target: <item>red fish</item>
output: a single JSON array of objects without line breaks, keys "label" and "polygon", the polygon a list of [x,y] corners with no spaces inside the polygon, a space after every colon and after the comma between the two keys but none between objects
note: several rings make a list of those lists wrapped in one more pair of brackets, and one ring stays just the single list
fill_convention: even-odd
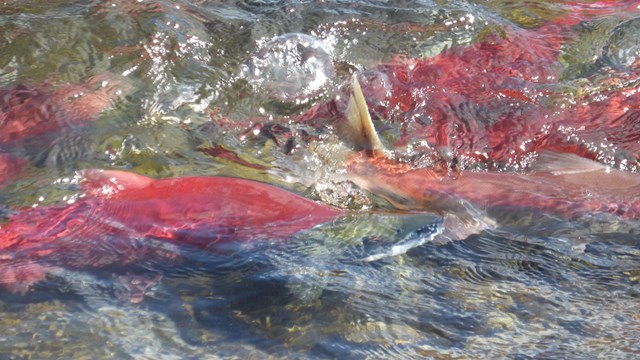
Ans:
[{"label": "red fish", "polygon": [[43,84],[32,88],[21,86],[8,89],[0,90],[0,144],[15,141],[56,131],[66,128],[80,126],[87,122],[95,119],[97,115],[111,107],[115,98],[119,96],[127,89],[127,85],[113,76],[107,74],[91,78],[83,85],[67,84],[52,91],[52,86]]},{"label": "red fish", "polygon": [[599,163],[575,155],[546,152],[539,154],[536,165],[527,173],[485,172],[463,171],[453,176],[433,168],[414,168],[407,164],[394,162],[382,155],[384,148],[376,133],[358,83],[354,76],[353,89],[354,93],[347,114],[352,129],[360,135],[354,137],[367,152],[361,152],[351,158],[348,167],[352,180],[361,187],[383,197],[400,209],[437,211],[443,214],[462,214],[463,218],[479,213],[490,207],[502,206],[534,209],[547,213],[571,218],[582,214],[599,212],[612,214],[625,219],[640,220],[640,178],[637,174],[611,169]]},{"label": "red fish", "polygon": [[[0,176],[0,186],[5,185],[16,179],[18,173],[26,165],[26,161],[18,160],[7,153],[2,154],[1,151],[9,152],[13,146],[26,139],[46,135],[58,135],[73,128],[82,126],[87,122],[95,120],[99,114],[112,106],[115,99],[129,88],[124,82],[109,74],[105,74],[91,78],[83,85],[64,85],[54,90],[52,86],[43,84],[30,88],[22,85],[7,89],[0,90],[0,170],[4,170]],[[42,146],[48,146],[46,141]]]},{"label": "red fish", "polygon": [[493,207],[514,207],[534,209],[547,213],[570,218],[590,213],[609,213],[625,219],[640,220],[640,177],[635,174],[611,169],[599,163],[567,153],[549,153],[540,154],[532,171],[525,174],[514,173],[461,171],[455,178],[428,168],[413,168],[408,165],[391,162],[385,157],[358,156],[351,159],[349,170],[355,183],[368,190],[385,198],[398,208],[460,213],[469,210],[468,205],[479,211]]},{"label": "red fish", "polygon": [[446,50],[432,58],[414,59],[399,56],[379,69],[388,77],[391,88],[390,105],[373,109],[391,122],[395,117],[401,120],[407,132],[397,145],[407,141],[407,135],[417,136],[415,129],[423,133],[422,138],[439,147],[449,147],[469,152],[491,146],[487,144],[483,135],[490,132],[487,128],[493,124],[505,121],[522,122],[522,118],[531,117],[540,118],[545,114],[537,115],[548,95],[548,85],[556,83],[560,72],[560,66],[557,59],[561,46],[566,40],[561,28],[552,24],[534,30],[506,29],[504,33],[497,32],[488,34],[481,40],[464,47],[456,47]]},{"label": "red fish", "polygon": [[26,209],[10,216],[7,223],[0,226],[0,283],[13,290],[23,292],[32,284],[44,278],[46,272],[55,267],[72,268],[96,267],[130,263],[158,251],[158,247],[145,246],[145,238],[177,245],[188,245],[204,249],[210,248],[219,243],[263,239],[267,240],[280,239],[340,216],[343,211],[322,205],[277,187],[254,181],[222,177],[187,177],[156,180],[128,172],[91,170],[84,173],[86,194],[70,205]]},{"label": "red fish", "polygon": [[[504,165],[525,164],[531,154],[541,150],[567,151],[592,158],[604,158],[604,153],[612,159],[614,154],[609,145],[617,146],[632,154],[638,149],[637,141],[629,138],[622,129],[637,126],[637,87],[616,92],[600,93],[590,97],[567,99],[567,95],[558,88],[562,67],[558,60],[563,44],[573,37],[569,25],[613,13],[605,6],[608,2],[587,5],[572,1],[566,8],[580,7],[580,11],[571,12],[571,19],[564,18],[533,29],[504,28],[490,33],[468,46],[454,46],[431,58],[417,59],[398,56],[375,70],[385,78],[389,101],[371,109],[384,119],[382,131],[392,128],[389,134],[394,146],[416,145],[433,149],[444,149],[465,168],[478,164],[502,169]],[[636,1],[627,1],[616,4],[630,9],[630,13],[616,14],[623,18],[639,12]],[[607,133],[598,135],[604,137],[610,141],[602,147],[593,130],[605,126]],[[372,92],[365,83],[365,91],[368,95]]]},{"label": "red fish", "polygon": [[[433,149],[448,149],[452,157],[465,159],[470,164],[495,162],[500,165],[515,157],[530,153],[529,149],[521,150],[520,145],[538,133],[544,125],[552,120],[557,108],[551,105],[552,88],[556,83],[562,69],[557,59],[561,48],[569,35],[562,26],[550,23],[535,29],[523,29],[508,27],[488,30],[475,42],[467,46],[454,46],[431,58],[418,59],[399,56],[371,71],[363,87],[368,98],[379,103],[371,108],[383,121],[382,133],[388,130],[394,146],[405,146],[416,141]],[[343,103],[335,99],[327,103],[318,105],[291,120],[325,128],[327,119],[340,120]]]}]

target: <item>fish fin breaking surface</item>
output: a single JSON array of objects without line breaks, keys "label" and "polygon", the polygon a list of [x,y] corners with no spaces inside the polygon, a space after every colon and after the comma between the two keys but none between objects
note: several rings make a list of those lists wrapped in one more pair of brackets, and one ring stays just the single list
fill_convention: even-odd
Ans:
[{"label": "fish fin breaking surface", "polygon": [[346,119],[348,128],[345,135],[349,137],[354,147],[360,150],[367,150],[384,151],[385,148],[380,139],[370,116],[368,108],[358,80],[354,74],[352,84],[352,92],[346,112]]}]

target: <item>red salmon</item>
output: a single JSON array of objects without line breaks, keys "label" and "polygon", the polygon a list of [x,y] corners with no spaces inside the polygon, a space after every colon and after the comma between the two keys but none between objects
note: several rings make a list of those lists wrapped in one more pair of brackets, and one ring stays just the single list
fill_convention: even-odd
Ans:
[{"label": "red salmon", "polygon": [[[410,58],[398,56],[376,69],[386,81],[388,101],[371,109],[385,119],[384,124],[393,128],[389,133],[397,147],[407,145],[443,149],[463,167],[471,167],[476,164],[503,169],[505,165],[527,165],[531,154],[543,150],[570,152],[585,156],[613,161],[615,155],[624,155],[631,161],[640,148],[635,133],[624,129],[637,127],[639,115],[637,86],[623,90],[600,92],[589,97],[567,98],[566,90],[558,80],[562,73],[562,66],[558,60],[563,45],[577,33],[568,27],[584,21],[590,21],[602,16],[617,16],[623,19],[638,17],[640,1],[625,1],[568,2],[563,5],[567,10],[567,15],[533,29],[523,29],[511,27],[495,28],[468,46],[454,46],[430,58]],[[637,76],[624,81],[630,83],[637,83]],[[627,153],[614,152],[613,145]]]},{"label": "red salmon", "polygon": [[29,137],[36,136],[70,127],[80,126],[89,121],[95,120],[98,115],[112,106],[114,100],[129,87],[120,80],[116,80],[114,75],[104,74],[90,79],[83,85],[68,84],[53,90],[51,86],[43,84],[32,88],[21,86],[8,89],[0,90],[0,144],[19,140]]},{"label": "red salmon", "polygon": [[452,213],[468,217],[470,210],[472,215],[483,212],[487,207],[508,206],[533,209],[570,218],[583,214],[597,212],[609,213],[625,219],[640,220],[640,178],[637,174],[615,170],[594,161],[571,154],[541,152],[529,173],[483,172],[463,171],[454,176],[433,168],[414,168],[407,164],[394,162],[383,155],[384,147],[377,136],[356,77],[354,77],[352,98],[347,114],[352,130],[362,134],[354,137],[366,151],[352,156],[347,166],[352,180],[358,185],[386,199],[397,207],[403,209],[436,211],[445,215]]},{"label": "red salmon", "polygon": [[[0,90],[0,187],[8,184],[16,179],[21,169],[26,165],[26,161],[16,159],[8,153],[14,145],[25,139],[60,132],[64,132],[72,128],[82,126],[87,122],[95,120],[99,114],[112,106],[115,99],[128,89],[128,85],[109,73],[91,78],[83,85],[65,85],[53,90],[51,85],[42,84],[31,88],[22,85]],[[46,141],[43,146],[48,146]]]},{"label": "red salmon", "polygon": [[184,244],[205,249],[222,242],[233,242],[260,239],[283,239],[295,233],[341,216],[342,211],[320,204],[277,187],[250,180],[221,177],[185,177],[156,180],[128,172],[91,170],[84,173],[87,194],[70,205],[26,209],[10,216],[7,223],[0,226],[0,283],[13,290],[23,292],[32,284],[44,278],[47,271],[55,267],[72,268],[94,267],[130,263],[158,251],[158,247],[145,246],[145,239],[154,239],[178,245]]},{"label": "red salmon", "polygon": [[349,164],[349,170],[353,181],[360,186],[386,199],[398,208],[437,211],[442,213],[468,211],[470,206],[479,211],[498,206],[528,208],[569,218],[584,214],[600,212],[613,214],[625,219],[640,220],[640,177],[636,174],[611,169],[599,163],[567,153],[541,153],[533,170],[526,174],[515,173],[462,171],[456,178],[429,168],[413,168],[406,164],[395,163],[382,156],[368,156],[361,154],[352,158]]}]

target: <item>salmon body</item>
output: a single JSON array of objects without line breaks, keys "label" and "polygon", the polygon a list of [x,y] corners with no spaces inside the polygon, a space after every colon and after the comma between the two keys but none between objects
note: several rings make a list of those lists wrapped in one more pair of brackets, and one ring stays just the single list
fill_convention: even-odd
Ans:
[{"label": "salmon body", "polygon": [[[640,94],[637,83],[638,72],[627,71],[627,79],[609,75],[612,86],[596,89],[586,86],[574,95],[568,95],[567,87],[572,88],[576,86],[571,80],[562,80],[566,75],[559,59],[563,46],[571,47],[575,30],[568,28],[600,16],[619,16],[623,18],[638,17],[637,2],[621,1],[614,6],[608,2],[566,4],[567,15],[533,28],[526,29],[506,27],[487,32],[467,46],[455,45],[433,56],[415,58],[399,55],[373,69],[373,83],[363,82],[363,90],[372,107],[372,112],[382,119],[381,133],[389,132],[390,146],[444,150],[449,158],[455,158],[458,164],[468,168],[476,165],[503,170],[507,166],[528,166],[529,155],[538,151],[570,152],[593,159],[613,161],[623,156],[637,164],[640,146],[636,135],[638,126]],[[592,77],[605,76],[606,66],[601,73]],[[597,62],[606,63],[605,54]]]},{"label": "salmon body", "polygon": [[97,118],[100,113],[111,108],[115,100],[127,90],[128,86],[113,75],[105,74],[90,79],[82,85],[76,85],[68,84],[54,89],[51,85],[43,84],[32,87],[22,85],[0,90],[0,187],[8,184],[17,179],[22,169],[26,165],[26,161],[17,159],[10,154],[14,147],[24,147],[26,139],[39,138],[38,144],[44,148],[48,147],[56,138]]},{"label": "salmon body", "polygon": [[95,119],[99,114],[112,106],[115,99],[121,95],[129,87],[112,75],[105,74],[89,79],[86,83],[78,85],[69,84],[56,88],[46,84],[29,87],[22,85],[7,89],[0,90],[0,144],[6,144],[28,138],[62,130],[66,128],[77,127]]},{"label": "salmon body", "polygon": [[[594,159],[602,155],[613,155],[612,148],[623,150],[636,164],[640,147],[637,134],[640,115],[640,93],[637,85],[626,89],[601,91],[578,97],[569,104],[561,92],[554,92],[555,81],[537,81],[505,74],[505,69],[489,67],[486,73],[479,69],[469,68],[470,64],[461,62],[460,57],[487,57],[499,56],[499,48],[478,45],[454,51],[449,51],[434,58],[425,60],[407,59],[390,64],[384,69],[393,85],[390,108],[374,110],[391,121],[400,121],[400,136],[394,146],[404,146],[415,141],[426,141],[432,148],[448,150],[465,165],[483,164],[497,167],[520,162],[532,153],[543,150],[573,153]],[[540,58],[549,66],[549,70],[539,70],[540,78],[554,79],[558,74],[551,73],[553,62]],[[478,72],[466,73],[462,69]]]},{"label": "salmon body", "polygon": [[353,76],[352,91],[345,123],[352,133],[347,137],[360,151],[351,156],[347,163],[347,169],[352,181],[359,186],[384,198],[399,209],[437,211],[445,217],[452,214],[459,219],[477,220],[486,224],[484,213],[486,209],[493,207],[515,207],[532,209],[569,218],[595,212],[609,213],[624,219],[640,220],[640,177],[636,174],[615,169],[572,153],[562,153],[546,151],[537,153],[534,163],[526,173],[487,171],[459,171],[452,174],[450,169],[445,167],[434,167],[417,168],[405,163],[401,163],[387,157],[387,152],[376,131],[357,77]]},{"label": "salmon body", "polygon": [[[572,154],[542,154],[538,161],[545,162],[541,166],[550,166],[538,171],[534,170],[526,174],[464,171],[453,177],[429,168],[412,168],[405,164],[399,164],[382,157],[371,157],[361,154],[352,157],[349,168],[354,183],[386,199],[397,207],[403,209],[436,211],[442,213],[464,213],[472,208],[481,212],[491,208],[504,207],[532,209],[570,219],[589,213],[607,213],[629,220],[640,220],[640,178],[636,174],[612,170],[599,164]],[[575,162],[587,165],[575,170]],[[555,158],[549,162],[546,157]]]},{"label": "salmon body", "polygon": [[130,263],[158,251],[158,247],[144,244],[155,239],[168,245],[186,245],[204,249],[212,248],[215,244],[253,240],[278,240],[338,217],[341,211],[312,201],[277,187],[250,180],[220,177],[187,177],[156,180],[126,172],[89,170],[85,174],[86,196],[69,205],[28,209],[9,216],[8,222],[0,226],[0,283],[16,291],[24,291],[32,284],[44,278],[47,271],[53,267],[73,268],[96,267]]}]

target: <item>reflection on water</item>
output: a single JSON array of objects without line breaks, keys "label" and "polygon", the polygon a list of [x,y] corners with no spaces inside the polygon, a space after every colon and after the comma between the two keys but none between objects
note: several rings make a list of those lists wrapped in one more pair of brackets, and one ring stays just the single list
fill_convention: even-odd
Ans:
[{"label": "reflection on water", "polygon": [[[114,230],[97,240],[72,230],[64,240],[77,246],[47,258],[54,244],[20,248],[21,252],[2,251],[2,265],[23,258],[40,258],[19,268],[0,268],[1,278],[45,278],[29,286],[0,289],[0,352],[3,358],[139,358],[143,359],[286,358],[632,358],[640,354],[640,249],[636,236],[638,225],[614,215],[587,214],[570,220],[507,206],[485,210],[499,225],[454,242],[443,241],[440,215],[403,212],[352,184],[345,175],[344,160],[348,151],[337,131],[351,73],[362,72],[363,88],[384,142],[395,151],[395,157],[412,165],[440,167],[454,175],[459,170],[522,171],[542,148],[574,152],[631,173],[638,171],[638,5],[636,1],[439,1],[365,2],[333,1],[4,1],[0,3],[0,225],[26,208],[77,204],[82,195],[76,171],[91,168],[115,168],[159,178],[193,175],[219,175],[259,180],[346,210],[344,216],[276,241],[245,242],[204,249],[165,243],[155,238],[118,236],[114,219],[75,219]],[[120,262],[111,258],[134,254],[136,261]],[[0,237],[4,251],[16,239]]]}]

